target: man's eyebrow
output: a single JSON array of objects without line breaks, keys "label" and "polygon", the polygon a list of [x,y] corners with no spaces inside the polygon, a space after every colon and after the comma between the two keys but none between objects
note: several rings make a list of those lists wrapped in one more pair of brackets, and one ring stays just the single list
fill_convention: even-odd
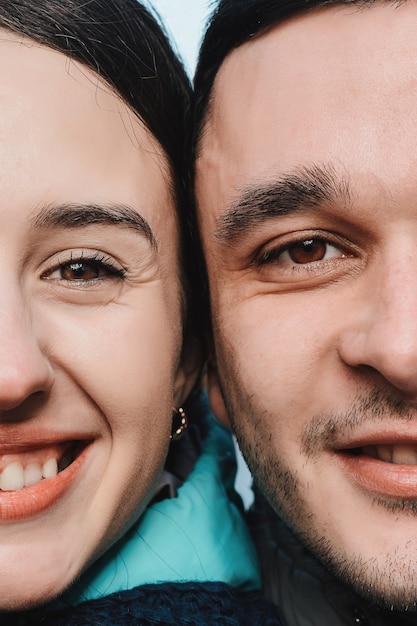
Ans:
[{"label": "man's eyebrow", "polygon": [[314,166],[301,168],[280,177],[272,182],[249,186],[242,191],[230,208],[217,219],[218,227],[214,236],[224,243],[235,242],[253,228],[274,218],[291,214],[318,207],[326,202],[337,201],[347,205],[351,202],[348,181],[339,177],[332,166],[325,167]]},{"label": "man's eyebrow", "polygon": [[33,217],[32,222],[35,229],[44,229],[56,227],[73,228],[82,228],[91,225],[108,225],[117,226],[134,230],[145,236],[153,247],[157,247],[156,240],[149,223],[132,206],[121,204],[116,204],[100,205],[92,203],[65,203],[65,204],[45,206]]}]

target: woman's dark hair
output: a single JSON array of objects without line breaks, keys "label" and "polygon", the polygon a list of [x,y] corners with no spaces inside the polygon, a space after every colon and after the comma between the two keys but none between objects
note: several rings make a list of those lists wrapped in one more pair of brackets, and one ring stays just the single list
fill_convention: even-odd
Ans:
[{"label": "woman's dark hair", "polygon": [[162,27],[156,17],[137,0],[0,0],[0,27],[23,35],[64,54],[88,67],[105,80],[138,116],[158,141],[167,155],[173,179],[173,191],[176,201],[182,235],[182,264],[185,277],[183,281],[188,295],[192,292],[191,284],[194,280],[191,273],[192,263],[188,258],[190,247],[188,243],[187,213],[190,205],[189,171],[185,147],[187,139],[191,101],[191,87],[189,79],[180,60],[176,56]]}]

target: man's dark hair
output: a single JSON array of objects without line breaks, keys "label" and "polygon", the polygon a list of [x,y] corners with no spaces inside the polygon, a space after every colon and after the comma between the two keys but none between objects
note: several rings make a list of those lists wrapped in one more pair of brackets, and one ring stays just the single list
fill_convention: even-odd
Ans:
[{"label": "man's dark hair", "polygon": [[305,13],[317,8],[339,5],[351,5],[362,7],[373,4],[375,0],[220,0],[210,19],[201,47],[194,82],[195,95],[194,118],[194,137],[193,142],[194,154],[198,153],[198,145],[205,120],[210,108],[210,101],[212,90],[216,75],[223,61],[231,51],[253,38],[264,33],[272,27],[294,16]]},{"label": "man's dark hair", "polygon": [[[266,32],[274,26],[292,17],[319,8],[330,6],[352,5],[360,8],[373,4],[376,0],[220,0],[209,21],[202,43],[194,79],[194,92],[193,130],[191,140],[192,170],[198,155],[201,139],[204,133],[204,125],[210,113],[213,86],[218,71],[227,55],[244,43]],[[207,276],[197,224],[197,215],[191,215],[191,227],[194,242],[195,256],[198,260],[199,271],[201,277],[200,295],[202,299],[200,306],[203,311],[207,311],[209,304]]]}]

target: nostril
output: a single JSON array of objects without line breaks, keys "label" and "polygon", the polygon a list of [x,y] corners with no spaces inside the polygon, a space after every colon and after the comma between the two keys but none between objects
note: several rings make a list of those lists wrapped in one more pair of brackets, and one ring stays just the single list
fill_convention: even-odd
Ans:
[{"label": "nostril", "polygon": [[0,349],[0,410],[10,410],[21,404],[31,397],[41,396],[50,391],[54,378],[54,372],[50,360],[40,349],[31,336],[26,343],[24,337],[19,335],[19,341],[14,342],[11,337],[9,342],[4,342]]},{"label": "nostril", "polygon": [[0,411],[10,411],[19,407],[25,406],[29,403],[33,405],[39,404],[44,401],[45,395],[49,393],[53,380],[53,376],[47,375],[43,377],[24,373],[15,373],[11,372],[10,367],[7,371],[0,366]]},{"label": "nostril", "polygon": [[362,344],[351,345],[339,350],[339,356],[345,365],[370,381],[378,379],[393,388],[408,396],[417,395],[417,343],[416,349],[405,351],[392,340],[386,343],[382,340],[375,346],[371,336],[367,341],[363,340]]}]

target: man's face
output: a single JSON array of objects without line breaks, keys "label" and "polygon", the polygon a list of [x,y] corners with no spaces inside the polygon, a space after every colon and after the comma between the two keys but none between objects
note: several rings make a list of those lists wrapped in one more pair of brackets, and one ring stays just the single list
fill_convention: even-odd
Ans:
[{"label": "man's face", "polygon": [[414,602],[417,567],[417,11],[417,2],[399,6],[375,6],[369,9],[327,8],[292,20],[230,53],[219,72],[214,87],[213,102],[197,163],[197,188],[200,224],[209,277],[218,371],[228,411],[250,468],[274,506],[320,558],[364,594],[401,606]]},{"label": "man's face", "polygon": [[59,53],[0,30],[0,263],[1,269],[0,308],[0,574],[1,592],[0,611],[46,601],[60,593],[140,515],[152,494],[167,452],[171,425],[172,402],[181,402],[182,375],[177,377],[182,331],[177,225],[167,165],[161,149],[127,106],[93,73]]}]

